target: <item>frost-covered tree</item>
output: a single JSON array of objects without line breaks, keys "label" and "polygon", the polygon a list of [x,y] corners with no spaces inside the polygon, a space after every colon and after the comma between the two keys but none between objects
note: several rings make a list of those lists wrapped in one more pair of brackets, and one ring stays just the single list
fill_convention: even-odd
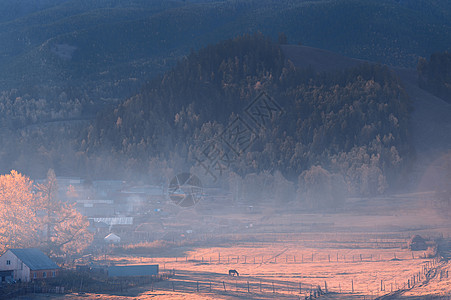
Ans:
[{"label": "frost-covered tree", "polygon": [[37,234],[38,222],[36,214],[36,204],[33,192],[33,183],[30,179],[14,170],[9,173],[11,174],[0,175],[0,252],[10,248],[27,247],[34,246],[37,241]]},{"label": "frost-covered tree", "polygon": [[87,229],[89,223],[86,218],[81,215],[71,204],[64,202],[58,197],[58,187],[56,177],[54,171],[50,169],[47,175],[47,181],[43,184],[38,184],[38,195],[39,208],[43,213],[40,219],[40,223],[46,232],[45,247],[51,252],[55,254],[72,253],[81,252],[91,243],[93,236]]},{"label": "frost-covered tree", "polygon": [[343,205],[346,195],[346,185],[341,175],[331,173],[320,166],[313,166],[300,174],[299,178],[298,193],[298,197],[300,201],[306,208],[311,209],[334,210]]}]

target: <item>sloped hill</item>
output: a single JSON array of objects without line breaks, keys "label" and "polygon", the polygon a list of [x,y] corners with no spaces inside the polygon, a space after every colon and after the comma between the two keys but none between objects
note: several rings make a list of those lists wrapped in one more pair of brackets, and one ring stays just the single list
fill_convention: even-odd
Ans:
[{"label": "sloped hill", "polygon": [[[242,36],[209,46],[191,54],[163,76],[150,82],[141,93],[99,116],[82,138],[79,152],[98,163],[105,159],[104,153],[109,153],[140,172],[147,172],[148,162],[158,158],[160,166],[165,165],[175,169],[189,169],[196,166],[206,147],[213,142],[215,149],[230,156],[233,163],[225,168],[244,177],[250,174],[268,174],[276,170],[293,182],[297,181],[299,176],[310,169],[328,174],[322,167],[337,175],[326,175],[337,179],[337,186],[345,186],[344,179],[352,193],[371,195],[383,192],[396,182],[400,171],[404,169],[410,158],[410,146],[408,136],[408,100],[398,79],[387,67],[367,63],[357,66],[353,60],[344,59],[339,63],[340,56],[326,51],[317,51],[313,48],[298,46],[304,53],[295,60],[313,68],[293,68],[278,45],[260,34]],[[236,124],[237,116],[246,117],[249,130],[255,135],[255,144],[251,141],[244,152],[228,142],[221,143],[229,124]],[[247,114],[245,108],[257,100],[263,91],[273,99],[270,114],[264,125]],[[330,72],[319,75],[314,71],[316,66]],[[336,66],[325,65],[322,61],[337,62]],[[284,48],[296,53],[296,49],[289,46]],[[281,118],[276,117],[281,111],[285,112]]]},{"label": "sloped hill", "polygon": [[451,151],[451,104],[441,99],[422,89],[418,85],[418,76],[416,70],[406,69],[395,69],[402,80],[408,94],[412,101],[414,109],[411,116],[412,139],[419,156],[430,155],[436,156],[445,151]]},{"label": "sloped hill", "polygon": [[418,87],[418,77],[415,70],[398,69],[397,72],[402,80],[409,96],[412,101],[414,109],[411,115],[410,125],[412,137],[412,141],[416,151],[416,156],[411,176],[412,186],[420,191],[449,191],[449,183],[451,171],[451,104]]},{"label": "sloped hill", "polygon": [[359,64],[368,63],[368,61],[361,60],[347,57],[334,52],[329,51],[317,48],[295,45],[281,45],[281,47],[287,59],[288,59],[293,63],[295,67],[304,69],[311,68],[316,72],[334,72],[358,66]]},{"label": "sloped hill", "polygon": [[[0,45],[0,64],[6,71],[7,76],[0,76],[0,82],[5,82],[4,86],[9,86],[16,82],[45,82],[58,80],[64,82],[78,80],[94,81],[99,85],[106,80],[115,80],[119,83],[132,77],[141,82],[172,67],[175,61],[193,50],[245,33],[259,31],[275,39],[280,32],[285,32],[290,43],[301,42],[306,45],[329,50],[349,56],[396,65],[414,65],[419,56],[426,56],[435,51],[450,50],[451,38],[450,3],[444,0],[424,0],[415,2],[386,0],[382,1],[358,0],[337,1],[321,0],[315,1],[273,0],[205,1],[145,1],[141,0],[89,1],[68,0],[24,14],[18,14],[15,19],[0,22],[0,39],[7,42]],[[54,46],[59,44],[75,47],[72,60],[68,61],[52,52]]]},{"label": "sloped hill", "polygon": [[[418,82],[418,75],[415,69],[398,68],[394,67],[393,69],[402,81],[402,85],[409,96],[412,106],[412,110],[409,121],[409,131],[412,144],[415,150],[415,159],[411,170],[415,173],[411,177],[412,182],[416,183],[423,179],[423,175],[432,164],[440,164],[440,158],[451,151],[451,105],[443,100],[420,88]],[[284,45],[282,48],[286,56],[297,68],[311,68],[317,72],[330,72],[352,67],[365,63],[365,61],[350,58],[331,52],[304,46]],[[429,179],[422,188],[430,189],[432,187]],[[436,170],[431,171],[436,173]]]}]

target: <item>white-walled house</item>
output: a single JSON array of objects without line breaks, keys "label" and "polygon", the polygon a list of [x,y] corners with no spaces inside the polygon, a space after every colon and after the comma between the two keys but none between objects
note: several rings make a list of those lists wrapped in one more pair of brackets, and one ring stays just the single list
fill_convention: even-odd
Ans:
[{"label": "white-walled house", "polygon": [[0,270],[1,282],[12,280],[26,282],[38,279],[50,278],[58,276],[59,270],[60,268],[46,255],[38,249],[32,248],[25,249],[11,249],[6,251],[0,258]]},{"label": "white-walled house", "polygon": [[120,243],[121,239],[119,236],[113,233],[111,233],[107,235],[104,239],[105,242],[108,243]]}]

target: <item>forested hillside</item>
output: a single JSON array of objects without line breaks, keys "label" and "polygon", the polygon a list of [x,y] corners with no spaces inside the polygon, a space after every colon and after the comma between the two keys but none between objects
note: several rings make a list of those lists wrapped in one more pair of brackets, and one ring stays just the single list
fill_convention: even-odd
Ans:
[{"label": "forested hillside", "polygon": [[[419,58],[451,50],[451,3],[444,0],[397,1],[391,0],[302,1],[286,0],[191,1],[135,0],[55,1],[5,0],[0,3],[0,133],[0,168],[4,173],[17,169],[33,177],[44,177],[49,167],[55,169],[58,174],[88,176],[94,178],[114,177],[136,178],[153,170],[166,170],[167,174],[183,169],[198,168],[197,172],[209,173],[199,161],[208,146],[231,158],[215,177],[225,178],[230,170],[242,178],[254,174],[266,174],[299,186],[312,174],[346,181],[349,192],[357,194],[378,194],[397,184],[398,175],[409,165],[408,101],[399,80],[386,68],[379,65],[363,65],[353,69],[335,68],[335,73],[318,74],[308,69],[294,69],[274,40],[296,48],[298,44],[325,49],[342,55],[396,66],[415,67]],[[224,147],[224,135],[230,127],[242,121],[248,125],[251,138],[244,149],[229,153]],[[423,87],[446,98],[446,80],[430,74],[431,70],[441,70],[432,58],[419,69]],[[276,105],[263,127],[250,117],[251,104],[264,100]]]},{"label": "forested hillside", "polygon": [[[94,157],[98,164],[90,167],[108,169],[109,157],[103,157],[105,153],[109,153],[126,167],[139,173],[156,172],[154,160],[159,159],[160,167],[184,170],[196,165],[200,173],[206,162],[201,157],[212,142],[221,154],[222,162],[225,156],[232,160],[222,165],[223,169],[211,175],[221,179],[228,178],[230,170],[244,178],[249,174],[270,173],[278,171],[288,180],[296,182],[301,174],[315,166],[320,166],[332,174],[340,176],[346,182],[350,193],[372,195],[385,192],[391,184],[396,183],[399,175],[408,164],[410,152],[408,127],[409,101],[398,79],[388,68],[378,65],[364,64],[355,68],[328,74],[318,74],[309,69],[297,70],[285,58],[279,46],[260,34],[243,36],[214,45],[191,54],[168,73],[148,84],[141,94],[129,99],[118,107],[102,114],[81,141],[81,150],[92,162]],[[233,153],[224,144],[224,135],[237,120],[244,121],[248,126],[251,141],[247,147]],[[271,109],[266,111],[264,124],[245,112],[247,108],[263,93],[271,102]]]},{"label": "forested hillside", "polygon": [[305,45],[330,50],[348,56],[394,65],[415,67],[419,57],[428,57],[432,52],[450,50],[451,33],[451,4],[444,0],[399,1],[389,0],[379,1],[363,0],[331,1],[327,0],[307,1],[282,0],[196,1],[144,1],[140,0],[90,1],[69,0],[65,1],[17,1],[7,0],[0,3],[0,11],[9,13],[0,13],[0,66],[5,71],[0,74],[0,85],[1,89],[20,88],[30,95],[30,88],[39,85],[51,88],[55,86],[86,92],[91,98],[118,98],[132,95],[146,80],[169,69],[192,49],[197,50],[210,44],[245,33],[261,32],[275,40],[280,32],[285,32],[288,43]]},{"label": "forested hillside", "polygon": [[417,67],[419,75],[419,86],[427,90],[446,101],[451,103],[451,53],[446,52],[444,53],[435,53],[431,55],[429,60],[422,58],[420,59]]}]

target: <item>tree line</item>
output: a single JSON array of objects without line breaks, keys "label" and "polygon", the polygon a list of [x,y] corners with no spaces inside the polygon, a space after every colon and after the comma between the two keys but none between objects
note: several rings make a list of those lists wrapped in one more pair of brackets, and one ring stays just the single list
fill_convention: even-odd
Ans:
[{"label": "tree line", "polygon": [[362,195],[375,195],[384,193],[390,188],[399,183],[400,175],[408,167],[411,153],[408,124],[410,102],[398,78],[386,66],[366,64],[350,69],[328,74],[319,74],[310,69],[297,69],[284,56],[278,45],[261,34],[242,36],[213,45],[192,53],[169,72],[146,85],[141,93],[129,99],[117,107],[99,115],[94,124],[90,126],[80,140],[80,151],[90,159],[95,158],[95,168],[108,169],[108,161],[113,161],[133,170],[137,174],[174,172],[178,170],[194,168],[202,172],[195,160],[212,140],[220,148],[221,135],[238,116],[245,116],[245,108],[263,92],[271,97],[284,113],[280,118],[268,120],[263,129],[249,121],[254,130],[255,140],[245,154],[241,153],[227,169],[244,179],[250,174],[273,174],[277,170],[287,180],[299,186],[310,181],[308,171],[315,178],[330,178],[325,181],[337,186],[343,181],[347,193]]}]

